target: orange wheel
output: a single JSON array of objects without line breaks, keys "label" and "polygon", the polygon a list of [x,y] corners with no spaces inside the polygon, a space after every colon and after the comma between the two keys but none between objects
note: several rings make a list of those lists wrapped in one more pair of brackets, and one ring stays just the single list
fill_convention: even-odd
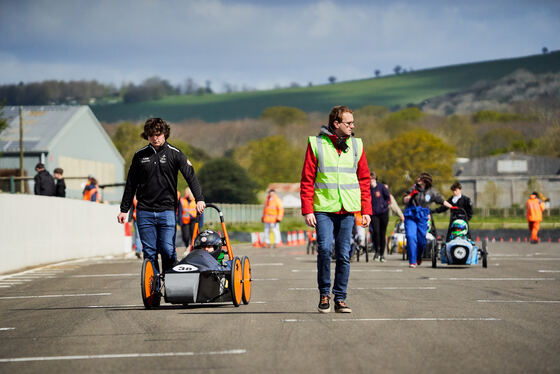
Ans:
[{"label": "orange wheel", "polygon": [[246,256],[242,257],[243,285],[242,300],[245,305],[249,304],[251,296],[252,281],[251,274],[251,270],[249,258]]},{"label": "orange wheel", "polygon": [[142,268],[141,279],[141,291],[143,303],[146,309],[159,306],[161,297],[158,293],[157,286],[158,286],[157,277],[158,277],[154,265],[150,259],[144,259]]},{"label": "orange wheel", "polygon": [[232,301],[235,307],[239,306],[242,300],[243,289],[242,282],[243,273],[242,270],[242,265],[241,261],[238,257],[234,257],[232,262],[231,279],[231,285]]}]

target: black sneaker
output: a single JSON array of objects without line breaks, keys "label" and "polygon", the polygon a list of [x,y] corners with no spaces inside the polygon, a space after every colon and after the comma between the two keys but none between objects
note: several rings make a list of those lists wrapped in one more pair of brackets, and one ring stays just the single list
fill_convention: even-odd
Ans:
[{"label": "black sneaker", "polygon": [[330,297],[327,295],[325,295],[320,297],[320,301],[318,305],[318,311],[322,313],[329,313],[331,310],[330,301]]},{"label": "black sneaker", "polygon": [[336,301],[335,304],[335,312],[338,313],[351,313],[352,311],[346,304],[344,301]]}]

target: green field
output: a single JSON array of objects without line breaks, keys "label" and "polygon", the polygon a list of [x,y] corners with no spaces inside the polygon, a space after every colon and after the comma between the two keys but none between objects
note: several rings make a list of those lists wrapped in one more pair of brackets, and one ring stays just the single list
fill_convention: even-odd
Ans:
[{"label": "green field", "polygon": [[549,54],[449,66],[416,71],[405,74],[316,86],[241,93],[207,95],[203,96],[171,96],[155,101],[127,104],[121,103],[92,106],[92,110],[100,121],[111,123],[126,120],[138,121],[151,116],[158,116],[174,122],[196,119],[212,122],[258,117],[266,107],[279,105],[299,108],[306,112],[328,112],[332,106],[343,104],[357,109],[366,105],[381,105],[390,108],[403,107],[411,103],[420,103],[426,99],[450,92],[464,90],[481,80],[497,80],[521,68],[535,73],[560,72],[560,52],[553,52]]}]

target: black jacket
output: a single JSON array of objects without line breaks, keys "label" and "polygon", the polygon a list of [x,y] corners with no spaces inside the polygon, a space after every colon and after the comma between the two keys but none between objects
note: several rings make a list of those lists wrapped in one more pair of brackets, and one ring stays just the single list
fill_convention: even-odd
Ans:
[{"label": "black jacket", "polygon": [[66,195],[66,191],[65,193],[66,187],[65,182],[63,178],[61,179],[57,179],[56,181],[55,192],[55,196],[60,197],[65,197]]},{"label": "black jacket", "polygon": [[176,211],[177,205],[177,188],[178,172],[181,172],[188,184],[197,202],[204,200],[201,188],[192,166],[183,153],[166,142],[158,151],[150,144],[142,148],[135,153],[128,174],[124,192],[120,207],[121,212],[128,212],[132,205],[133,198],[135,193],[138,201],[137,209],[155,212],[170,210]]},{"label": "black jacket", "polygon": [[403,197],[408,195],[415,189],[419,192],[413,196],[409,201],[405,207],[414,206],[418,206],[426,208],[433,202],[441,205],[444,201],[443,197],[435,190],[431,188],[424,190],[417,184],[409,189]]},{"label": "black jacket", "polygon": [[[473,210],[472,203],[469,197],[464,195],[462,195],[457,201],[455,204],[452,202],[453,196],[446,200],[452,205],[464,209],[467,216],[467,221],[470,221],[473,215]],[[450,208],[448,208],[442,205],[434,210],[435,213],[440,213],[444,212]],[[463,212],[457,212],[460,214]]]},{"label": "black jacket", "polygon": [[54,178],[45,170],[41,170],[35,175],[34,180],[35,181],[34,190],[35,195],[55,196],[55,187]]}]

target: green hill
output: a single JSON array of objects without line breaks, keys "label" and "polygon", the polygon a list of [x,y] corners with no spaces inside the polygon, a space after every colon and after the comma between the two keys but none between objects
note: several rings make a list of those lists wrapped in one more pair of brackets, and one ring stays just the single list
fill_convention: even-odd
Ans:
[{"label": "green hill", "polygon": [[497,80],[519,69],[524,69],[536,74],[560,71],[560,50],[548,54],[464,64],[421,70],[397,75],[309,87],[282,89],[241,93],[207,95],[203,96],[170,96],[160,100],[130,104],[121,103],[92,106],[93,111],[100,121],[112,123],[123,120],[142,120],[150,116],[158,116],[174,122],[190,119],[201,119],[208,122],[258,117],[265,108],[278,105],[296,107],[308,112],[328,112],[332,106],[344,104],[356,109],[368,105],[382,105],[390,108],[403,107],[410,103],[420,103],[426,99],[451,92],[464,90],[481,80]]}]

